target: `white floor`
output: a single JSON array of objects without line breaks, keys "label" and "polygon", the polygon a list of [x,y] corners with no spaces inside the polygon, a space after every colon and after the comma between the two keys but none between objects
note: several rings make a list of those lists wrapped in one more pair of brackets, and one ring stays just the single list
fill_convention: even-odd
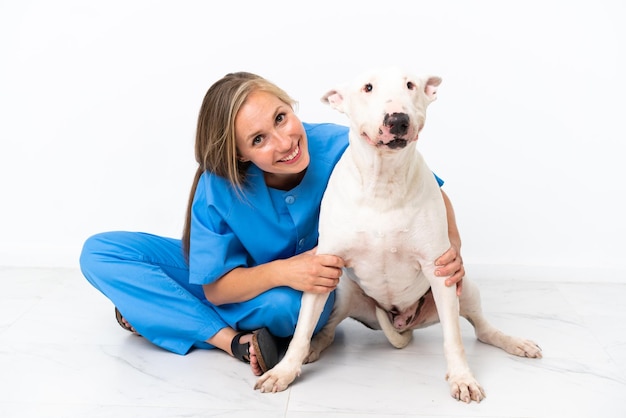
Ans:
[{"label": "white floor", "polygon": [[121,417],[148,418],[175,417],[344,417],[626,417],[626,284],[518,282],[475,279],[482,291],[484,309],[494,324],[507,332],[536,340],[544,350],[543,360],[519,358],[475,341],[470,325],[463,321],[465,347],[471,367],[488,394],[482,403],[463,404],[450,397],[445,375],[440,325],[415,332],[415,338],[405,350],[392,349],[381,332],[372,331],[351,320],[341,323],[335,344],[316,363],[304,366],[302,376],[285,392],[265,395],[253,390],[255,379],[246,365],[217,351],[197,350],[184,357],[168,353],[120,329],[114,318],[112,305],[83,279],[78,269],[0,269],[0,417],[74,417],[78,418]]}]

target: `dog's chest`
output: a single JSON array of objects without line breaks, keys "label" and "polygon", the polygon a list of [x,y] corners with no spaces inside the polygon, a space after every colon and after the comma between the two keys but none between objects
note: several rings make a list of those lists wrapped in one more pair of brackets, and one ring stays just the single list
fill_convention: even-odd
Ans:
[{"label": "dog's chest", "polygon": [[412,161],[413,167],[395,175],[392,181],[383,181],[383,176],[364,175],[362,169],[344,154],[331,177],[322,204],[320,219],[320,236],[318,252],[338,255],[345,260],[350,278],[382,306],[394,306],[400,309],[413,304],[426,292],[430,284],[422,272],[424,267],[432,268],[435,259],[449,248],[447,233],[446,212],[441,192],[433,175],[418,155]]},{"label": "dog's chest", "polygon": [[432,257],[428,254],[427,248],[432,236],[428,229],[419,228],[421,221],[409,210],[395,210],[383,217],[374,210],[363,208],[352,213],[350,219],[345,219],[342,228],[335,233],[336,254],[344,258],[350,278],[356,282],[368,296],[372,297],[382,306],[395,306],[402,309],[403,305],[411,305],[425,293],[430,285],[421,272],[423,263],[428,263]]}]

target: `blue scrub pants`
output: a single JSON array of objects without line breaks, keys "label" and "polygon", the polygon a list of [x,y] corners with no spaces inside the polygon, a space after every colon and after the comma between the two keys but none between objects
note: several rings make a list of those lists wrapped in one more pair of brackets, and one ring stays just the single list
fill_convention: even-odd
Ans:
[{"label": "blue scrub pants", "polygon": [[[276,337],[288,337],[293,335],[298,317],[302,292],[286,287],[274,288],[248,301],[216,306],[206,300],[201,286],[188,283],[189,269],[183,254],[181,240],[136,232],[106,232],[87,238],[80,257],[80,266],[83,274],[92,285],[112,301],[131,325],[145,338],[160,347],[184,356],[192,347],[214,348],[205,342],[223,328],[230,327],[239,331],[250,331],[265,327]],[[334,301],[334,291],[329,297],[315,332],[319,331],[328,320]],[[222,262],[222,260],[207,260],[207,262]]]}]

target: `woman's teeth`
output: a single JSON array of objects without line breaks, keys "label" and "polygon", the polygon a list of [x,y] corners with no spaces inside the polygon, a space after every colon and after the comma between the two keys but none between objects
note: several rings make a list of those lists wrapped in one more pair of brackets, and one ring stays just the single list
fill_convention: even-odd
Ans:
[{"label": "woman's teeth", "polygon": [[279,161],[285,162],[293,160],[298,154],[299,152],[299,147],[295,147],[297,148],[293,151],[293,153],[283,159],[282,159]]}]

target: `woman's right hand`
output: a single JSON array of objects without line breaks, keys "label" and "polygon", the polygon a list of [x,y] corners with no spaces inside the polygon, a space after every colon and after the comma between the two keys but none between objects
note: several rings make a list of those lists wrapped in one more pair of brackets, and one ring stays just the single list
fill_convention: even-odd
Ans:
[{"label": "woman's right hand", "polygon": [[336,289],[342,272],[342,268],[345,264],[342,258],[333,255],[323,254],[319,255],[315,252],[318,247],[285,260],[281,260],[281,278],[285,285],[300,291],[312,293],[328,293]]}]

